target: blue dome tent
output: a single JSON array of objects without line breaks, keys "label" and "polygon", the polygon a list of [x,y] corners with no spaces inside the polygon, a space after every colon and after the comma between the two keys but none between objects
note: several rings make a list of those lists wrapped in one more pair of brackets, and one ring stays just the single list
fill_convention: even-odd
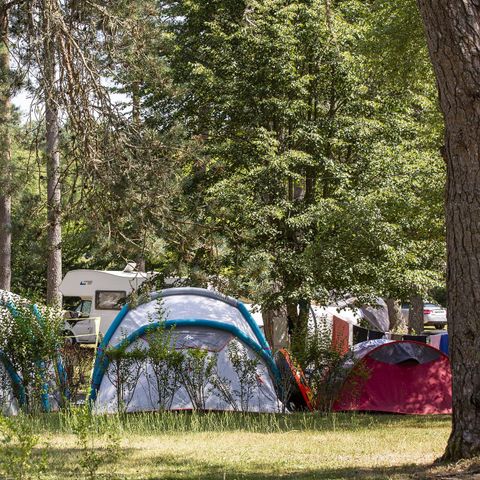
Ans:
[{"label": "blue dome tent", "polygon": [[[92,380],[91,398],[97,412],[114,412],[119,409],[117,393],[111,374],[112,365],[106,352],[124,349],[128,352],[138,348],[148,351],[149,333],[161,328],[171,333],[171,349],[187,353],[189,349],[200,349],[215,357],[219,373],[230,385],[234,402],[238,400],[238,375],[229,355],[229,348],[233,342],[251,359],[256,359],[256,384],[246,411],[273,412],[278,410],[279,403],[275,389],[275,379],[278,372],[268,345],[260,329],[244,305],[237,300],[209,290],[188,287],[167,289],[152,294],[143,302],[135,306],[125,305],[111,325],[98,349]],[[149,387],[150,367],[148,361],[141,371],[137,384],[129,393],[126,412],[151,411],[158,409],[158,394]],[[227,402],[210,384],[205,400],[205,410],[233,410],[232,403]],[[169,408],[175,410],[195,408],[184,385],[179,385],[174,394]]]}]

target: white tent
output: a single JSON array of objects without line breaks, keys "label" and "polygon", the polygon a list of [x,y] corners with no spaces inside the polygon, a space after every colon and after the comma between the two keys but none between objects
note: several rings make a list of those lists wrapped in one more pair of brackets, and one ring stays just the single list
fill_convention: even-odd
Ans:
[{"label": "white tent", "polygon": [[[214,356],[219,377],[223,379],[231,395],[231,402],[227,401],[215,385],[209,384],[205,390],[206,394],[203,408],[210,410],[233,410],[238,409],[260,412],[273,412],[278,410],[278,400],[274,385],[277,370],[268,345],[256,322],[243,303],[210,290],[195,288],[171,288],[152,294],[145,302],[133,307],[125,306],[111,325],[99,348],[93,375],[91,396],[97,412],[113,412],[119,409],[118,385],[112,380],[114,365],[104,353],[122,348],[127,352],[138,348],[146,351],[149,347],[149,332],[162,328],[171,332],[170,343],[172,349],[185,353],[192,349],[208,352],[208,356]],[[151,385],[152,365],[145,361],[134,384],[121,400],[125,411],[129,412],[157,410],[159,403],[159,394]],[[256,362],[256,383],[249,393],[249,402],[242,404],[240,374],[232,363],[231,352],[233,347],[242,352],[245,357]],[[169,409],[192,409],[195,405],[184,383],[179,383],[169,405]]]}]

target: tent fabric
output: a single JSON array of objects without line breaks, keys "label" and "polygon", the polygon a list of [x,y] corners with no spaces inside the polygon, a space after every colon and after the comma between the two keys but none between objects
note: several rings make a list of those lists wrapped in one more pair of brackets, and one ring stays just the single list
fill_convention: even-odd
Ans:
[{"label": "tent fabric", "polygon": [[444,334],[446,335],[442,335],[442,337],[440,341],[440,350],[448,356],[449,354],[449,339],[448,334]]},{"label": "tent fabric", "polygon": [[363,318],[367,319],[374,328],[379,331],[383,332],[387,332],[389,329],[389,321],[388,310],[386,302],[381,298],[375,298],[375,305],[371,306],[362,306],[360,309]]},{"label": "tent fabric", "polygon": [[393,340],[385,339],[374,339],[372,340],[368,340],[357,344],[353,346],[352,351],[354,359],[358,360],[362,358],[376,348],[387,343],[391,343]]},{"label": "tent fabric", "polygon": [[431,346],[440,350],[440,344],[441,336],[443,335],[431,335],[429,338],[429,343]]},{"label": "tent fabric", "polygon": [[377,339],[381,339],[385,336],[385,332],[383,332],[372,330],[368,330],[368,339],[371,340]]},{"label": "tent fabric", "polygon": [[399,364],[406,361],[414,361],[420,364],[431,362],[437,360],[440,356],[438,352],[430,348],[425,348],[417,342],[399,342],[398,343],[394,343],[387,348],[378,348],[371,352],[370,353],[370,357],[378,361],[394,365],[395,364]]},{"label": "tent fabric", "polygon": [[[118,410],[116,392],[110,377],[111,366],[103,353],[108,349],[126,347],[128,351],[134,348],[148,349],[148,333],[153,329],[160,328],[171,329],[171,347],[184,352],[192,348],[199,348],[208,352],[209,356],[216,355],[218,375],[227,382],[231,390],[237,397],[240,390],[239,379],[229,354],[229,347],[235,343],[249,358],[257,361],[256,371],[257,383],[248,406],[248,411],[274,412],[278,410],[279,404],[275,388],[275,379],[278,372],[268,345],[262,333],[243,304],[234,299],[207,290],[192,288],[174,288],[152,294],[145,302],[133,308],[124,307],[112,324],[98,350],[93,375],[91,394],[97,412],[112,412]],[[152,390],[149,380],[152,375],[151,367],[147,362],[142,369],[138,382],[125,402],[126,412],[155,410],[158,408],[158,395]],[[231,410],[236,409],[210,384],[206,389],[208,393],[205,403],[205,408],[210,410]],[[179,386],[170,405],[170,409],[190,409],[194,407],[184,386]]]},{"label": "tent fabric", "polygon": [[427,336],[423,335],[403,335],[402,338],[402,340],[408,341],[412,341],[424,343],[427,343]]},{"label": "tent fabric", "polygon": [[436,348],[441,351],[447,355],[449,354],[448,343],[448,333],[442,333],[444,334],[431,335],[429,338],[429,342],[431,346]]},{"label": "tent fabric", "polygon": [[172,333],[171,343],[176,349],[197,348],[213,352],[219,352],[232,340],[233,335],[227,332],[206,329],[201,327],[186,327],[181,329],[175,330]]},{"label": "tent fabric", "polygon": [[388,335],[387,333],[368,329],[354,325],[353,325],[352,329],[353,333],[352,338],[353,336],[353,345],[369,340],[381,339]]},{"label": "tent fabric", "polygon": [[[135,388],[124,400],[127,412],[152,411],[158,409],[158,394],[149,379],[153,377],[151,366],[147,364],[145,370],[141,375]],[[247,410],[257,412],[274,412],[278,410],[278,403],[273,381],[265,364],[260,363],[257,368],[257,386]],[[95,403],[95,412],[100,413],[112,413],[118,410],[116,390],[107,371],[102,380]],[[230,384],[231,391],[239,391],[239,385],[238,378],[230,361],[227,348],[224,348],[217,353],[217,367],[222,377],[227,379]],[[233,410],[232,406],[212,390],[213,385],[207,385],[206,390],[208,394],[205,404],[206,410]],[[193,405],[187,392],[184,387],[179,386],[168,408],[175,410],[192,409]],[[143,335],[129,345],[127,351],[139,347],[148,348],[147,340]],[[257,358],[254,352],[246,346],[247,355],[251,359]],[[232,335],[231,341],[238,342]],[[180,334],[185,334],[180,328]],[[210,356],[214,352],[209,352]]]},{"label": "tent fabric", "polygon": [[364,328],[354,325],[353,328],[353,343],[354,345],[368,340],[368,330]]},{"label": "tent fabric", "polygon": [[[208,290],[188,287],[167,289],[151,295],[150,300],[132,309],[125,305],[105,335],[108,345],[114,345],[119,343],[123,337],[127,336],[145,324],[145,318],[155,319],[161,316],[164,321],[198,318],[214,321],[221,321],[235,326],[246,335],[256,341],[264,348],[269,348],[265,338],[248,311],[242,303],[232,298],[224,296]],[[152,303],[156,298],[161,298],[161,303]],[[121,328],[118,327],[121,322]]]},{"label": "tent fabric", "polygon": [[353,365],[334,406],[334,410],[339,411],[355,410],[360,411],[375,411],[410,414],[451,414],[452,399],[451,384],[451,371],[448,357],[441,352],[423,343],[410,341],[390,341],[377,346],[373,345],[358,348],[363,354]]},{"label": "tent fabric", "polygon": [[350,347],[351,335],[353,325],[350,323],[335,315],[333,315],[332,320],[332,348],[340,354],[344,354],[348,352]]}]

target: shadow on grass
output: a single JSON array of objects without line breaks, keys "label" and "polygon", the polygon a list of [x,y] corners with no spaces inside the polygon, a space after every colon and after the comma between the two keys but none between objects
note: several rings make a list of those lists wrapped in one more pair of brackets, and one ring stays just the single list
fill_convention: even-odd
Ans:
[{"label": "shadow on grass", "polygon": [[341,468],[311,468],[300,471],[293,471],[290,467],[287,472],[277,468],[270,473],[265,472],[265,468],[260,465],[251,466],[247,471],[241,471],[229,470],[217,465],[212,465],[207,462],[167,458],[156,458],[159,471],[158,475],[145,476],[150,480],[177,480],[181,478],[187,478],[195,480],[274,480],[278,479],[287,480],[335,480],[350,479],[373,480],[402,480],[412,479],[419,480],[432,478],[429,474],[432,465],[403,465],[399,466],[362,468],[355,467]]},{"label": "shadow on grass", "polygon": [[[177,480],[181,479],[204,480],[272,480],[280,479],[285,480],[347,480],[351,479],[368,480],[421,480],[464,479],[471,478],[468,474],[471,468],[453,474],[446,471],[442,476],[436,469],[449,466],[443,463],[422,465],[410,464],[394,466],[357,467],[319,468],[313,467],[295,471],[291,465],[282,470],[281,464],[267,471],[268,466],[257,462],[246,464],[244,469],[229,469],[217,464],[205,461],[182,458],[169,455],[160,455],[147,459],[140,465],[130,465],[129,460],[135,449],[124,448],[120,451],[118,461],[107,462],[99,468],[98,479],[125,480]],[[75,448],[48,448],[49,465],[48,478],[63,479],[78,479],[81,473],[77,467],[81,452]],[[40,459],[41,448],[38,453]]]}]

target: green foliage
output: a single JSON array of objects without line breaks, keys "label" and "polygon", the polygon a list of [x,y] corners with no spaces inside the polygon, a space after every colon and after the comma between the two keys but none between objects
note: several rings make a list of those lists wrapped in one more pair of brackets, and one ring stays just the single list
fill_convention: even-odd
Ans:
[{"label": "green foliage", "polygon": [[121,449],[120,444],[120,439],[117,428],[110,426],[99,424],[88,405],[72,410],[69,418],[71,427],[73,432],[76,436],[77,446],[79,450],[78,466],[80,471],[87,480],[94,480],[100,478],[112,478],[113,474],[99,475],[98,470],[103,466],[113,462],[119,458]]},{"label": "green foliage", "polygon": [[0,415],[0,444],[1,448],[0,463],[0,471],[5,479],[20,480],[31,480],[43,478],[47,470],[47,459],[45,453],[42,456],[34,452],[40,441],[40,436],[34,432],[30,418],[22,415],[8,418]]},{"label": "green foliage", "polygon": [[[289,1],[215,2],[215,7],[196,0],[183,4],[164,4],[172,15],[166,25],[177,47],[170,55],[173,77],[182,87],[173,109],[198,144],[195,150],[186,148],[183,189],[178,208],[190,223],[168,242],[179,262],[217,282],[223,291],[253,299],[265,308],[286,305],[299,337],[305,336],[305,305],[312,300],[326,301],[333,293],[338,296],[349,293],[365,300],[375,295],[400,297],[427,290],[444,282],[444,233],[442,205],[444,166],[437,149],[441,141],[441,124],[436,105],[435,86],[427,76],[428,62],[419,35],[420,20],[410,0],[399,2],[389,18],[390,7],[381,2],[305,2]],[[396,56],[401,46],[411,62],[407,75],[399,71]],[[408,44],[394,39],[410,18]],[[157,103],[156,110],[170,117],[173,106]],[[396,78],[412,78],[407,88],[400,88]],[[389,59],[391,82],[382,76]]]},{"label": "green foliage", "polygon": [[109,365],[107,369],[106,374],[116,391],[117,408],[119,412],[126,412],[135,392],[139,380],[145,365],[146,353],[144,349],[137,347],[131,348],[125,343],[117,347],[110,347],[106,349],[105,354],[109,361]]},{"label": "green foliage", "polygon": [[[355,362],[352,351],[345,352],[338,349],[332,341],[332,325],[324,318],[320,318],[316,324],[313,332],[309,332],[306,337],[305,349],[299,353],[296,359],[304,371],[314,398],[313,404],[316,409],[322,412],[331,412],[345,381],[350,373],[350,369],[346,366]],[[369,374],[368,370],[357,363],[355,375],[349,377],[349,393],[352,399],[361,392],[362,382],[368,378]],[[342,339],[337,338],[338,343],[343,344]]]},{"label": "green foliage", "polygon": [[208,386],[214,383],[213,379],[215,374],[217,361],[217,355],[199,348],[189,348],[184,354],[180,372],[180,383],[185,389],[190,399],[194,410],[205,410],[207,394],[208,394]]},{"label": "green foliage", "polygon": [[254,394],[258,387],[258,375],[257,371],[259,363],[258,357],[250,358],[247,349],[237,341],[231,341],[228,346],[228,356],[237,375],[239,385],[238,389],[233,389],[232,392],[236,395],[240,402],[240,410],[244,412],[249,411],[250,403],[252,401]]},{"label": "green foliage", "polygon": [[[52,385],[56,385],[58,389],[62,390],[62,380],[57,369],[59,350],[62,343],[63,316],[58,309],[51,307],[39,308],[29,302],[18,297],[11,298],[5,297],[0,302],[4,305],[8,303],[12,305],[10,309],[0,306],[0,349],[6,356],[12,364],[15,371],[20,375],[25,391],[25,409],[29,412],[41,409],[42,397]],[[14,392],[18,399],[19,392]]]},{"label": "green foliage", "polygon": [[95,350],[90,348],[83,348],[79,343],[69,344],[66,341],[60,351],[61,357],[66,375],[66,379],[67,383],[66,388],[69,395],[68,399],[69,403],[76,404],[84,398],[88,397],[88,393],[90,386],[91,375],[95,357]]},{"label": "green foliage", "polygon": [[158,397],[158,410],[168,410],[172,403],[175,394],[179,386],[181,375],[180,371],[183,364],[184,356],[181,351],[177,351],[172,343],[175,341],[173,336],[174,330],[167,330],[161,327],[148,332],[146,338],[149,346],[147,354],[147,360],[152,372],[147,374],[148,383]]},{"label": "green foliage", "polygon": [[[125,107],[113,126],[106,118],[95,125],[95,158],[83,159],[81,142],[70,124],[65,125],[61,145],[66,167],[62,174],[64,271],[74,268],[123,268],[126,259],[141,260],[164,274],[188,277],[195,286],[213,283],[227,293],[252,299],[266,309],[285,306],[296,337],[294,348],[303,351],[308,303],[351,294],[366,301],[375,296],[405,298],[442,287],[445,275],[443,203],[444,164],[439,154],[443,129],[436,103],[436,92],[415,1],[347,0],[343,1],[253,0],[233,2],[229,0],[175,2],[123,0],[109,4],[107,10],[76,4],[80,16],[75,22],[97,25],[103,34],[89,39],[112,83],[112,92],[124,94]],[[14,290],[42,295],[45,289],[45,182],[41,157],[36,158],[35,174],[27,154],[37,142],[32,134],[19,136],[14,157],[27,174],[14,197]]]}]

